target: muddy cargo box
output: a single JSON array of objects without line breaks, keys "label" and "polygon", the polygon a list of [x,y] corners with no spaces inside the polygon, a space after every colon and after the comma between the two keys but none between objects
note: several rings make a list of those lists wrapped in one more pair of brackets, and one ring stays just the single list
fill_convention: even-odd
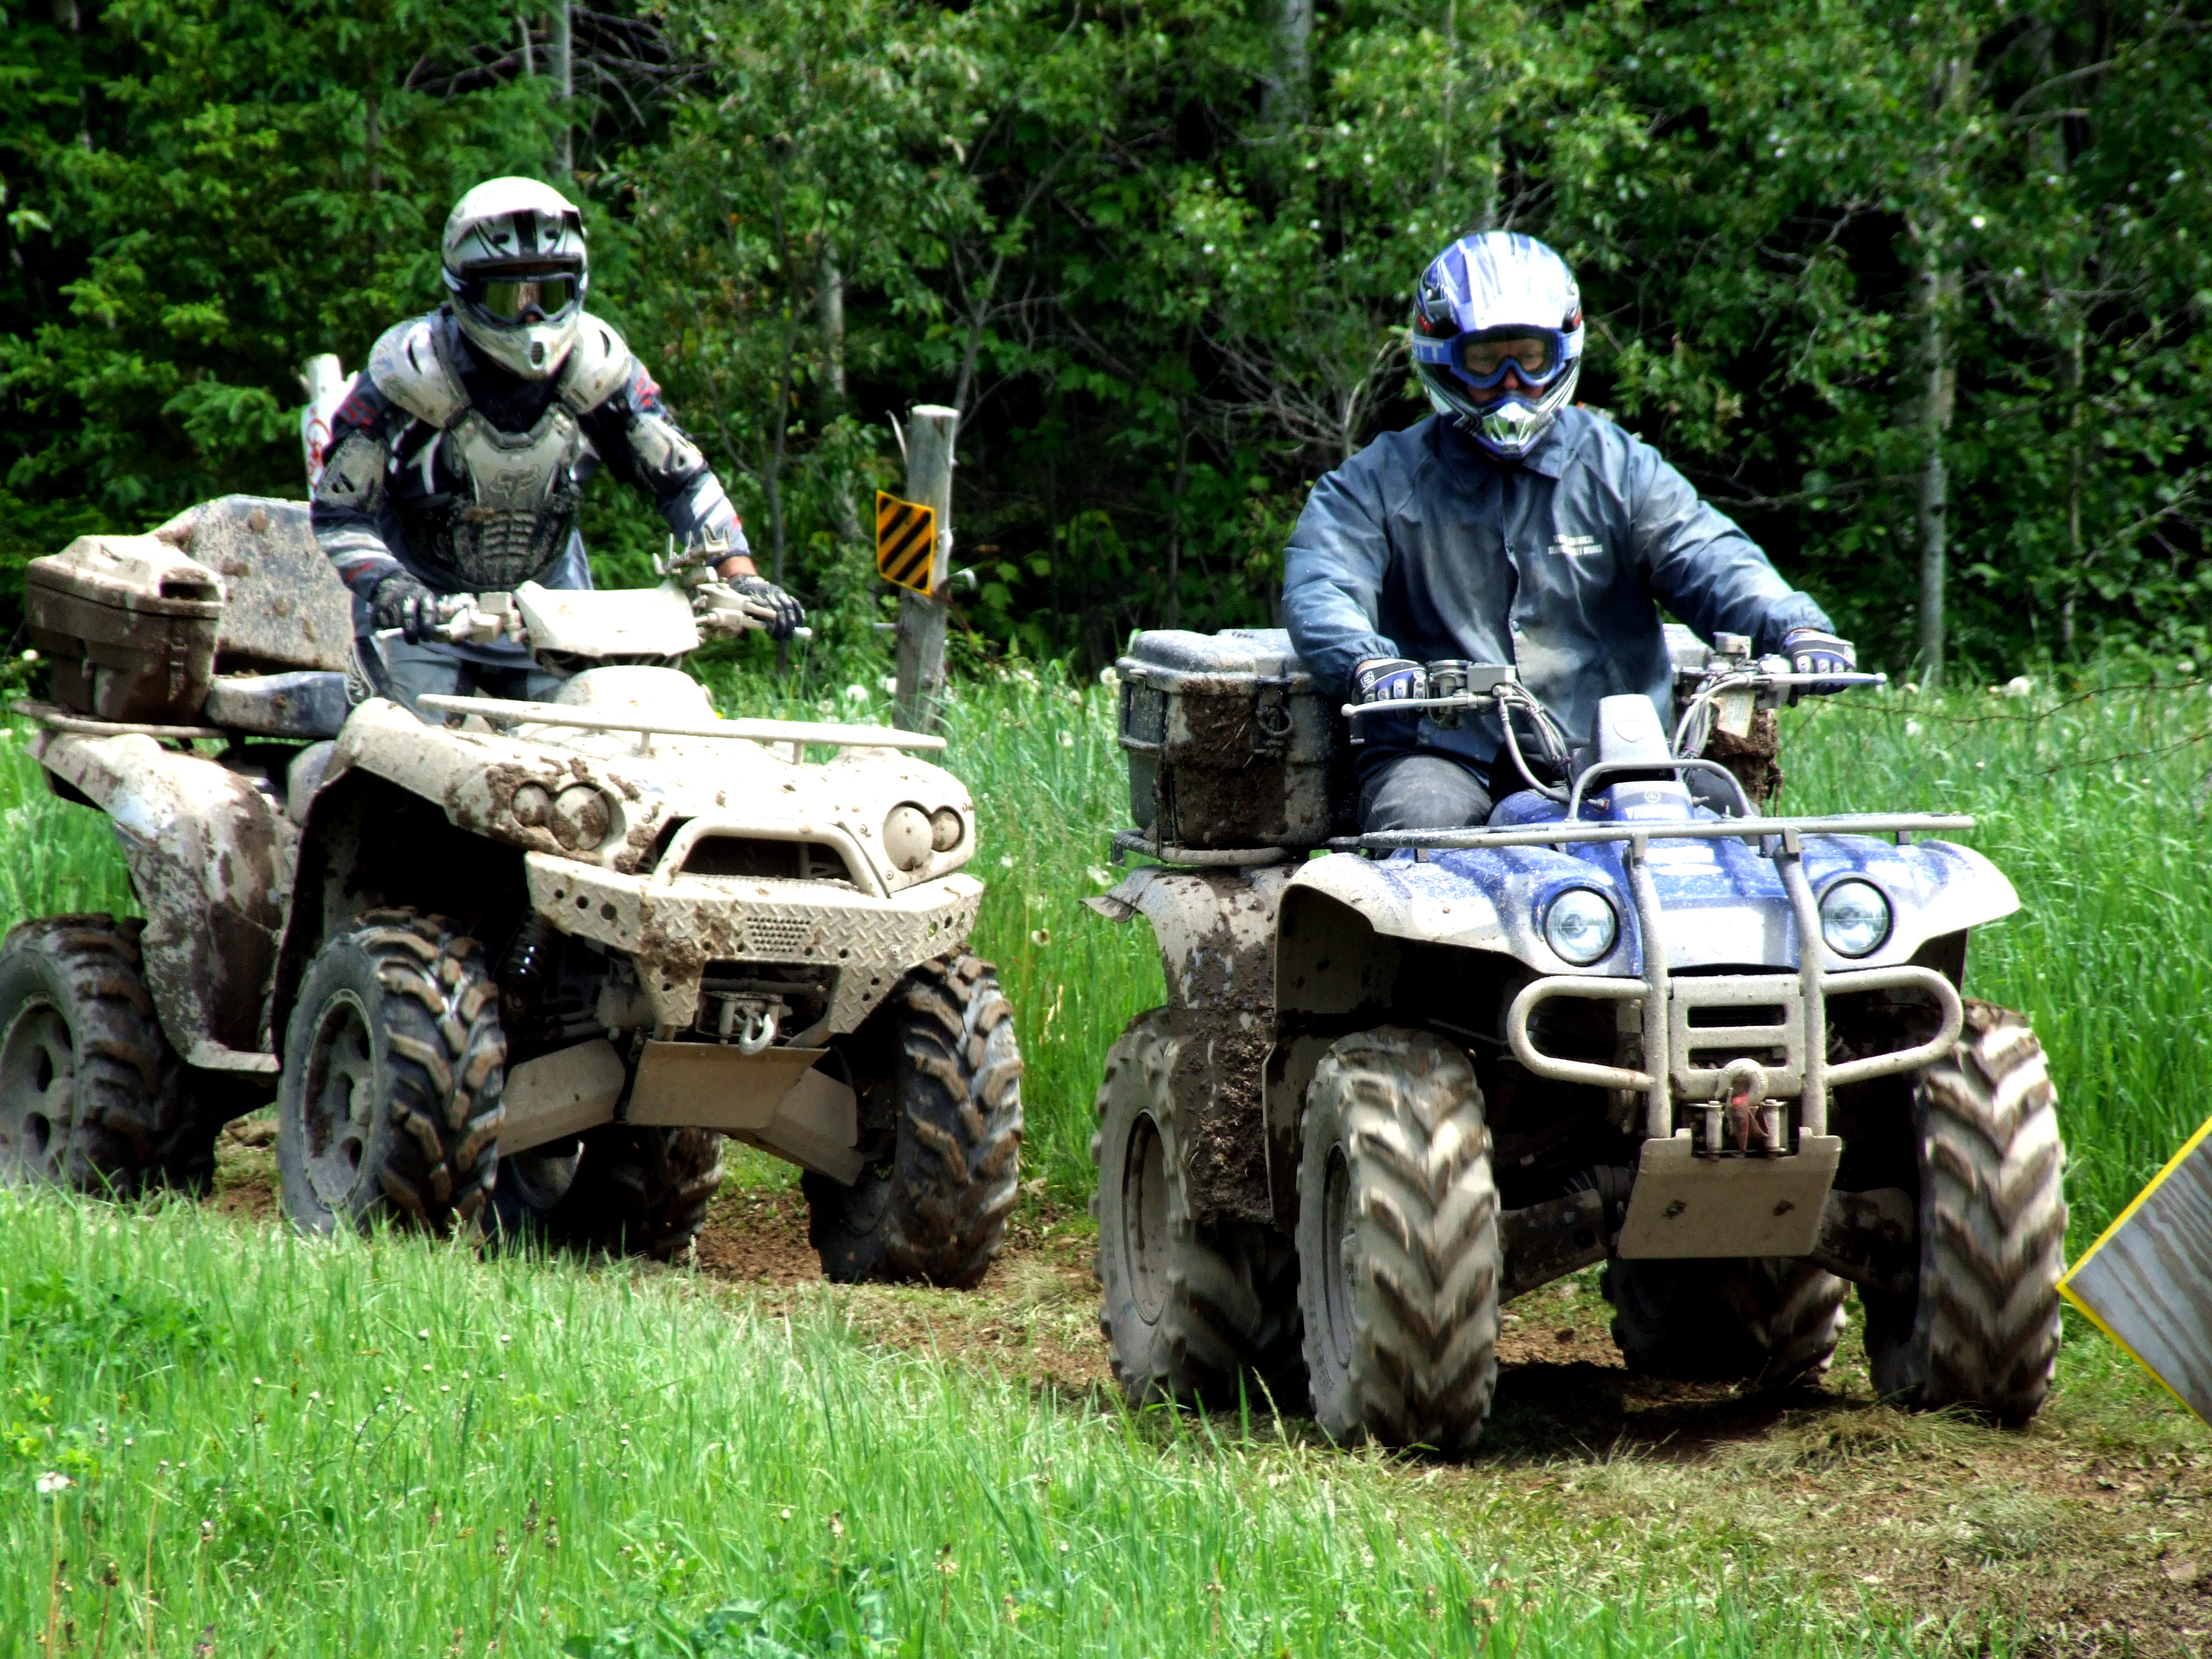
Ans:
[{"label": "muddy cargo box", "polygon": [[61,553],[32,561],[26,571],[25,611],[27,638],[52,664],[52,696],[63,706],[117,722],[190,723],[198,718],[212,680],[222,602],[222,586],[214,572],[152,536],[93,535],[79,538]]},{"label": "muddy cargo box", "polygon": [[1297,659],[1284,630],[1240,629],[1210,635],[1170,629],[1139,632],[1116,665],[1121,682],[1120,740],[1128,759],[1132,810],[1137,826],[1158,846],[1206,850],[1315,847],[1349,823],[1352,811],[1351,766],[1340,715]]}]

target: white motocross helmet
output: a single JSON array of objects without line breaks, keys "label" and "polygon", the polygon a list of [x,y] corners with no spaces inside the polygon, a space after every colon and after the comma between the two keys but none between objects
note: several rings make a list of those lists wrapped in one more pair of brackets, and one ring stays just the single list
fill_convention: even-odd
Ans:
[{"label": "white motocross helmet", "polygon": [[441,240],[443,274],[458,322],[467,339],[484,357],[523,377],[540,380],[558,372],[576,341],[589,277],[580,210],[561,193],[543,183],[517,176],[488,179],[467,191],[451,211]]},{"label": "white motocross helmet", "polygon": [[1574,393],[1583,354],[1584,330],[1578,287],[1565,260],[1549,246],[1518,233],[1489,232],[1463,237],[1442,252],[1423,274],[1416,295],[1410,341],[1415,369],[1437,412],[1456,422],[1481,447],[1501,459],[1516,460],[1534,447]]}]

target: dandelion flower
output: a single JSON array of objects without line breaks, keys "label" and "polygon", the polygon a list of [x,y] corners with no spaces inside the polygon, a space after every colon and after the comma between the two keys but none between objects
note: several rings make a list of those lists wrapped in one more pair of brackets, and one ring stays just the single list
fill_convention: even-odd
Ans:
[{"label": "dandelion flower", "polygon": [[35,1483],[36,1491],[41,1495],[51,1495],[76,1484],[70,1478],[57,1471],[49,1471],[38,1475]]}]

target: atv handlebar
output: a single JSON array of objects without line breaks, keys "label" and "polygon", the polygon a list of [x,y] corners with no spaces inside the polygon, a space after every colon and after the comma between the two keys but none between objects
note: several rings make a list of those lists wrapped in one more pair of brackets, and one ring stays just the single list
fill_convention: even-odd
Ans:
[{"label": "atv handlebar", "polygon": [[[532,643],[520,612],[506,593],[489,596],[492,600],[510,599],[508,605],[484,605],[477,594],[441,595],[441,611],[444,619],[431,630],[431,638],[446,643],[489,645],[506,640],[527,647]],[[763,608],[754,606],[732,592],[726,597],[736,603],[716,603],[696,616],[703,634],[764,631],[773,616]],[[404,630],[394,628],[377,630],[374,637],[382,642],[404,637]],[[793,630],[793,639],[811,640],[812,629],[803,626]]]}]

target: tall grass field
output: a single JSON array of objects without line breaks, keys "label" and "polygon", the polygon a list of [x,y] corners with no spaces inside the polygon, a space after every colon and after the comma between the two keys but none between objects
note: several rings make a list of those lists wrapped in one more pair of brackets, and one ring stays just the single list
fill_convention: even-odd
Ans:
[{"label": "tall grass field", "polygon": [[[821,1298],[784,1317],[713,1281],[390,1237],[317,1243],[172,1200],[137,1206],[0,1190],[0,1653],[196,1659],[574,1655],[584,1659],[788,1659],[830,1655],[1442,1656],[2008,1654],[2033,1635],[1992,1615],[1934,1625],[1877,1589],[1808,1589],[1766,1536],[1674,1508],[1632,1526],[1464,1488],[1450,1508],[1430,1471],[1330,1449],[1255,1414],[1202,1419],[1073,1405],[977,1369],[872,1346]],[[1969,988],[2029,1012],[2050,1050],[2063,1098],[2078,1249],[2205,1115],[2212,890],[2203,876],[2212,703],[2201,688],[2112,686],[2075,698],[1888,695],[1810,704],[1787,717],[1785,808],[1961,810],[2021,892],[2022,911],[1976,940]],[[1071,1200],[1087,1194],[1092,1095],[1103,1052],[1127,1018],[1162,995],[1149,933],[1102,921],[1079,903],[1111,879],[1104,848],[1127,811],[1110,693],[1044,673],[963,687],[950,713],[948,763],[976,792],[988,896],[975,943],[999,963],[1022,1022],[1030,1168]],[[0,902],[7,917],[131,905],[106,824],[46,794],[17,732],[0,740]],[[723,709],[878,715],[872,689],[724,685]],[[2117,1358],[2087,1351],[2075,1364],[2112,1390]]]}]

